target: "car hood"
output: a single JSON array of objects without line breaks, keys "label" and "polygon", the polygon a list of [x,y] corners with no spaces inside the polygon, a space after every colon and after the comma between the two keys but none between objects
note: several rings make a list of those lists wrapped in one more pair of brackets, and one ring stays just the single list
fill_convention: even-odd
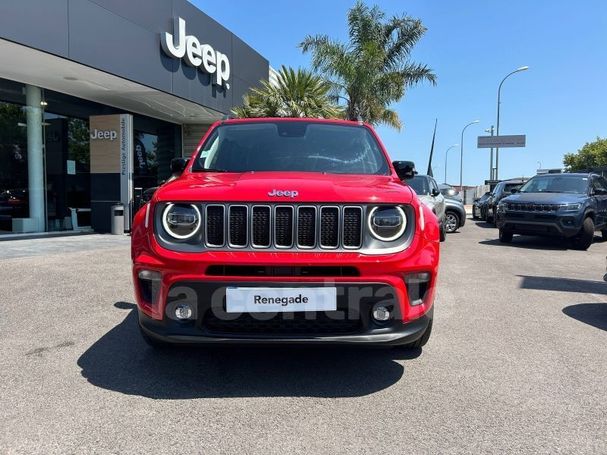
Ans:
[{"label": "car hood", "polygon": [[553,204],[574,203],[581,202],[588,197],[582,194],[556,193],[516,193],[505,198],[500,202],[523,203],[530,203]]},{"label": "car hood", "polygon": [[[202,173],[188,173],[160,187],[153,197],[157,201],[217,201],[230,202],[234,201],[257,202],[284,202],[311,203],[319,202],[386,203],[410,203],[415,197],[412,188],[391,176],[322,174],[316,173],[254,172],[240,173]],[[271,196],[276,191],[289,191],[291,195]]]},{"label": "car hood", "polygon": [[450,198],[445,198],[445,202],[446,206],[454,207],[458,207],[459,208],[464,209],[464,205],[462,201],[456,199]]}]

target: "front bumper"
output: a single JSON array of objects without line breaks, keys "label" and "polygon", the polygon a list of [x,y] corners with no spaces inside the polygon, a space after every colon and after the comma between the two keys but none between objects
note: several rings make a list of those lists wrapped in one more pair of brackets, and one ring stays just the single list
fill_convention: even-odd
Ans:
[{"label": "front bumper", "polygon": [[139,322],[141,330],[148,336],[160,341],[176,344],[204,344],[208,345],[227,344],[290,344],[311,345],[320,344],[343,345],[362,345],[395,346],[411,343],[422,337],[433,317],[433,307],[425,314],[412,322],[393,321],[383,326],[371,326],[360,332],[343,334],[292,334],[258,335],[244,334],[238,335],[232,334],[210,333],[200,326],[199,322],[188,325],[167,319],[163,320],[155,320],[139,310]]},{"label": "front bumper", "polygon": [[576,213],[570,214],[541,213],[525,212],[504,212],[498,211],[497,218],[497,227],[501,229],[520,234],[549,236],[568,237],[573,237],[579,233],[581,226],[581,218]]},{"label": "front bumper", "polygon": [[[311,252],[223,251],[199,253],[181,253],[167,250],[157,244],[153,236],[133,235],[133,275],[141,328],[150,337],[177,343],[274,343],[401,344],[415,341],[423,334],[431,318],[438,270],[439,252],[437,224],[427,223],[426,232],[415,237],[411,245],[403,252],[381,255],[365,255],[358,252]],[[294,331],[276,329],[247,331],[225,324],[208,324],[208,311],[213,308],[218,315],[225,307],[225,290],[226,286],[267,287],[311,287],[328,286],[337,288],[337,308],[340,312],[346,308],[360,316],[356,327],[326,324],[320,326],[320,330],[312,330],[306,326]],[[185,287],[192,290],[185,292],[195,300],[196,316],[186,323],[175,320],[173,303],[181,297],[172,290]],[[388,299],[393,306],[392,319],[382,325],[371,320],[371,308],[379,301]],[[430,277],[424,292],[408,284],[407,277],[424,272]],[[159,278],[153,286],[143,286],[139,275],[143,271],[152,271]],[[352,299],[352,295],[361,297]],[[321,314],[322,321],[327,322]]]}]

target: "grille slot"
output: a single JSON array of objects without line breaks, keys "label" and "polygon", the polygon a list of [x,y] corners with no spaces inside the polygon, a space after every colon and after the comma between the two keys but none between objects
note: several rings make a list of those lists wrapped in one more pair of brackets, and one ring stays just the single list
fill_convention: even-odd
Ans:
[{"label": "grille slot", "polygon": [[224,235],[224,207],[217,205],[209,205],[206,209],[206,243],[210,246],[223,246],[225,242]]},{"label": "grille slot", "polygon": [[316,207],[298,207],[297,234],[297,242],[298,246],[306,248],[314,248],[316,241]]},{"label": "grille slot", "polygon": [[293,244],[293,225],[294,221],[293,219],[294,211],[293,207],[287,206],[280,206],[275,208],[275,240],[276,246],[280,248],[291,247]]},{"label": "grille slot", "polygon": [[230,206],[229,211],[229,240],[230,246],[243,247],[247,246],[247,212],[248,210],[246,206],[234,205],[236,206]]},{"label": "grille slot", "polygon": [[339,240],[339,211],[338,207],[321,207],[320,224],[320,244],[322,247],[337,248]]},{"label": "grille slot", "polygon": [[343,210],[343,243],[345,248],[358,248],[361,246],[362,234],[362,208],[358,207],[345,207]]},{"label": "grille slot", "polygon": [[270,238],[271,220],[270,222],[271,208],[268,206],[254,206],[252,210],[252,245],[258,247],[270,247]]}]

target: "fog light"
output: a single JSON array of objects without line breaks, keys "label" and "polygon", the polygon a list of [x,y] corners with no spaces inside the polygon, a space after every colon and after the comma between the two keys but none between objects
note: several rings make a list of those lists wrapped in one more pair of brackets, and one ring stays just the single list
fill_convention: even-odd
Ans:
[{"label": "fog light", "polygon": [[388,307],[381,305],[379,305],[374,308],[372,313],[373,317],[376,321],[384,322],[390,319],[391,315],[391,313]]},{"label": "fog light", "polygon": [[187,304],[181,304],[175,307],[175,315],[177,319],[182,320],[190,319],[192,316],[193,312],[191,307]]}]

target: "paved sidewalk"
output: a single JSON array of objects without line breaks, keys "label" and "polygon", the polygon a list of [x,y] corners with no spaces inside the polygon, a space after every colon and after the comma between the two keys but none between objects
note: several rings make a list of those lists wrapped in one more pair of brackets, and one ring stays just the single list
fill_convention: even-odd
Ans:
[{"label": "paved sidewalk", "polygon": [[123,248],[130,244],[130,237],[105,234],[93,234],[87,235],[42,238],[23,240],[13,240],[0,242],[0,260],[27,257],[41,256],[98,250],[112,248]]}]

